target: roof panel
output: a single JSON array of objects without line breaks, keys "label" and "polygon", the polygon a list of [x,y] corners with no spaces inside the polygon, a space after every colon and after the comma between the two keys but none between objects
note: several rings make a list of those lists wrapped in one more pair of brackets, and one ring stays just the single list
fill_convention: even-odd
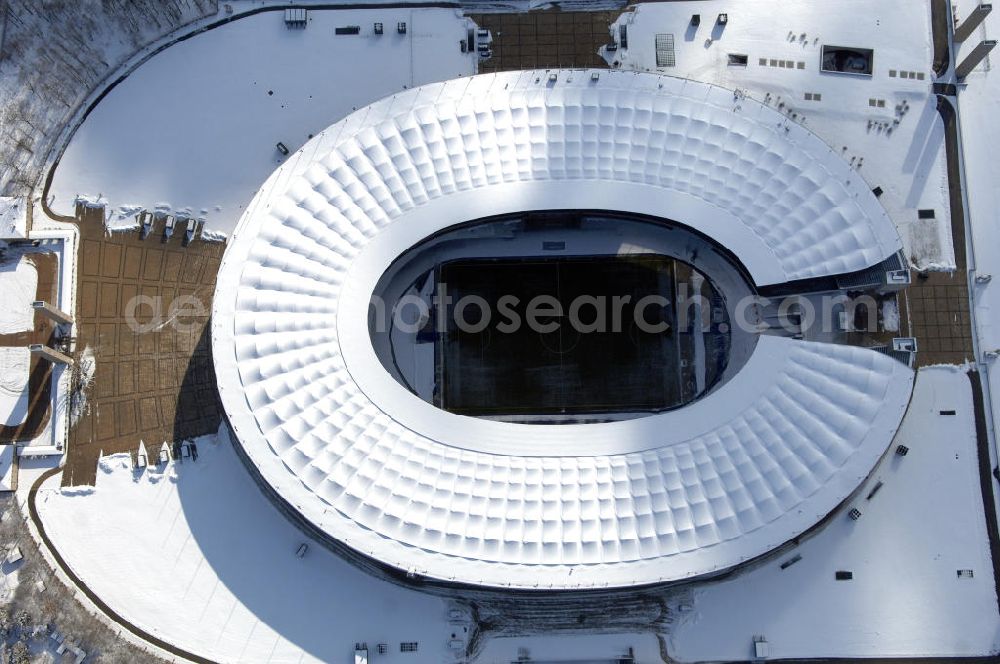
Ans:
[{"label": "roof panel", "polygon": [[[374,283],[393,259],[420,238],[459,222],[515,210],[527,198],[537,208],[608,208],[672,218],[719,240],[741,259],[760,285],[865,268],[899,249],[899,236],[860,177],[803,128],[783,132],[776,111],[703,84],[604,71],[596,82],[585,72],[557,76],[498,74],[406,91],[369,113],[364,108],[321,134],[264,184],[230,241],[219,276],[212,321],[213,354],[224,409],[248,463],[288,506],[328,536],[380,561],[440,579],[499,586],[581,588],[666,582],[718,572],[765,553],[809,529],[858,486],[891,441],[908,400],[913,372],[886,356],[864,349],[763,337],[740,374],[703,399],[679,410],[617,423],[547,426],[491,422],[441,412],[408,393],[385,374],[370,348],[364,311]],[[527,127],[560,127],[558,146]],[[630,112],[632,108],[670,108],[669,115]],[[843,238],[864,238],[865,251]],[[590,108],[598,99],[615,107]],[[662,140],[670,149],[646,149]]]}]

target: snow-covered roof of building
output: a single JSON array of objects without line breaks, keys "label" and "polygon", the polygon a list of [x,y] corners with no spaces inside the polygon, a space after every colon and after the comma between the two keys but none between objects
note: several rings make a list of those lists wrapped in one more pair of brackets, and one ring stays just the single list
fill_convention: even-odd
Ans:
[{"label": "snow-covered roof of building", "polygon": [[870,267],[899,250],[899,236],[862,179],[814,135],[770,108],[713,86],[646,74],[578,71],[536,72],[476,76],[410,90],[359,110],[316,137],[267,179],[230,240],[220,271],[212,316],[213,353],[223,406],[246,457],[285,502],[326,534],[385,563],[434,578],[495,586],[540,587],[622,586],[676,580],[721,571],[765,553],[807,530],[853,492],[889,444],[908,402],[913,372],[887,356],[864,349],[763,336],[743,370],[709,396],[678,410],[626,421],[567,425],[529,425],[461,417],[425,403],[394,381],[377,361],[368,332],[366,310],[378,279],[397,256],[424,238],[458,222],[527,209],[611,209],[670,218],[705,233],[734,252],[759,285],[834,274]]}]

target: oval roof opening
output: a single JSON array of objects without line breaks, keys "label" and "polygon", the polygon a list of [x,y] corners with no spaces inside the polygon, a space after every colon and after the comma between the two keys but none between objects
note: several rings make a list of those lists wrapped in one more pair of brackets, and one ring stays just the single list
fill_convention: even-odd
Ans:
[{"label": "oval roof opening", "polygon": [[[401,255],[378,282],[369,310],[369,332],[381,364],[401,385],[428,403],[451,413],[511,422],[565,424],[629,419],[682,407],[713,390],[743,365],[757,337],[731,325],[731,304],[752,290],[720,246],[675,223],[609,213],[570,211],[537,211],[466,223],[428,239]],[[744,336],[731,359],[732,334]]]}]

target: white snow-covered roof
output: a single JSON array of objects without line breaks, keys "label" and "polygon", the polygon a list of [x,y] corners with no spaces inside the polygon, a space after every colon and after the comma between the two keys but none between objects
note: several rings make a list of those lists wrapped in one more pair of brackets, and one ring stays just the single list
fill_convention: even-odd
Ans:
[{"label": "white snow-covered roof", "polygon": [[620,586],[681,579],[721,571],[766,552],[809,529],[855,489],[890,443],[907,404],[913,372],[887,356],[863,349],[763,336],[743,370],[713,393],[679,410],[627,421],[566,425],[528,425],[468,418],[438,410],[399,386],[378,363],[368,334],[366,308],[379,276],[398,255],[427,236],[459,222],[523,209],[612,209],[671,218],[705,233],[737,254],[759,285],[839,273],[874,265],[899,249],[899,236],[862,180],[815,136],[767,107],[712,86],[645,74],[574,71],[483,75],[410,90],[358,111],[317,136],[268,179],[248,209],[230,241],[219,275],[212,320],[213,352],[222,403],[246,456],[281,498],[323,532],[385,563],[435,578],[496,586],[561,587]]}]

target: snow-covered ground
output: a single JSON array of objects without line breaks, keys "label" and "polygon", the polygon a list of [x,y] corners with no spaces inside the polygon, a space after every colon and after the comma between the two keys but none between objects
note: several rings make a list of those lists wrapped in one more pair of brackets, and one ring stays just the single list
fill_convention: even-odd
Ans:
[{"label": "snow-covered ground", "polygon": [[[997,101],[1000,97],[1000,72],[991,66],[998,56],[996,51],[968,75],[959,87],[958,103],[965,178],[969,236],[968,240],[971,247],[969,266],[975,278],[970,284],[977,349],[980,354],[980,369],[989,402],[994,430],[993,464],[997,463],[995,426],[1000,420],[1000,368],[990,352],[1000,349],[1000,280],[1000,249],[1000,167],[995,156],[1000,147],[1000,127],[996,115]],[[995,38],[1000,31],[1000,21],[994,13],[963,43],[955,45],[953,60],[960,62],[981,40]],[[963,3],[959,12],[960,19],[975,5]]]},{"label": "snow-covered ground", "polygon": [[0,238],[24,238],[26,233],[27,212],[27,199],[20,197],[0,197]]},{"label": "snow-covered ground", "polygon": [[[896,441],[911,448],[904,458],[890,450],[853,503],[863,514],[854,522],[842,510],[823,531],[778,559],[724,581],[695,590],[692,610],[668,639],[668,653],[678,661],[748,659],[752,654],[752,636],[764,635],[774,658],[985,655],[1000,650],[1000,622],[978,474],[974,415],[970,383],[962,368],[932,367],[919,371],[913,397]],[[835,581],[835,571],[852,571],[852,580]],[[802,559],[782,571],[780,565],[797,555]],[[957,571],[971,569],[973,578],[961,578]],[[865,499],[876,486],[880,487],[870,500]],[[955,416],[939,414],[954,409]]]},{"label": "snow-covered ground", "polygon": [[882,328],[887,331],[896,332],[900,331],[900,314],[897,300],[893,299],[887,299],[881,303],[882,323]]},{"label": "snow-covered ground", "polygon": [[[211,237],[230,232],[253,194],[284,158],[275,145],[280,142],[294,153],[308,138],[355,109],[404,88],[476,73],[478,57],[459,48],[473,24],[453,9],[384,8],[342,11],[310,10],[306,29],[287,29],[282,11],[269,11],[242,18],[173,45],[151,58],[110,91],[77,130],[56,169],[50,192],[50,206],[58,213],[71,215],[77,198],[106,202],[110,227],[133,227],[138,210],[161,210],[204,218]],[[335,35],[335,28],[358,26],[359,35]],[[373,34],[376,21],[385,29],[381,36]],[[400,23],[406,23],[405,35],[396,30]]]},{"label": "snow-covered ground", "polygon": [[[931,92],[932,43],[930,25],[930,3],[907,0],[844,0],[834,3],[777,3],[772,0],[707,0],[703,2],[674,2],[642,4],[621,16],[611,30],[619,42],[621,26],[625,26],[628,48],[605,53],[606,60],[623,69],[651,71],[704,81],[739,90],[782,110],[820,136],[874,187],[883,188],[880,201],[899,228],[906,250],[915,267],[926,269],[953,269],[955,264],[950,229],[943,126],[936,110],[936,98]],[[874,48],[874,76],[822,73],[819,66],[823,44]],[[658,35],[672,36],[676,65],[657,67],[656,44]],[[730,54],[747,56],[746,66],[728,64]],[[918,219],[917,209],[934,209],[934,219]],[[692,13],[700,13],[701,23],[697,30],[690,25]],[[729,14],[724,28],[715,24],[719,13]]]},{"label": "snow-covered ground", "polygon": [[20,565],[16,563],[7,563],[7,557],[9,552],[7,548],[0,547],[0,575],[0,605],[5,605],[10,603],[19,584],[19,571]]},{"label": "snow-covered ground", "polygon": [[58,144],[62,129],[91,91],[127,57],[158,37],[207,13],[218,11],[219,0],[131,0],[127,2],[79,2],[63,0],[41,3],[36,0],[5,0],[3,16],[0,25],[4,55],[0,60],[0,193],[26,195],[41,191],[41,182],[52,145]]},{"label": "snow-covered ground", "polygon": [[[463,620],[454,620],[447,601],[375,580],[313,543],[301,559],[295,553],[306,538],[265,499],[237,458],[224,432],[221,443],[213,435],[198,439],[198,460],[132,471],[128,455],[107,456],[101,463],[96,488],[60,490],[57,475],[38,494],[38,506],[45,528],[74,571],[108,604],[142,628],[178,646],[220,662],[246,661],[269,662],[350,661],[355,641],[389,644],[387,655],[377,657],[378,662],[454,662],[449,645],[452,633],[464,644]],[[418,641],[418,656],[400,652],[399,642]]]},{"label": "snow-covered ground", "polygon": [[88,410],[88,393],[93,385],[96,368],[96,359],[92,346],[86,346],[77,359],[78,369],[78,374],[74,392],[71,396],[70,407],[70,422],[73,426]]},{"label": "snow-covered ground", "polygon": [[32,262],[19,250],[12,250],[0,264],[0,293],[4,301],[0,309],[0,334],[10,334],[28,331],[32,329],[34,317],[34,310],[30,304],[35,300],[38,278],[37,270]]},{"label": "snow-covered ground", "polygon": [[0,347],[0,424],[7,425],[17,425],[22,423],[27,416],[29,399],[28,386],[30,355],[28,347]]}]

